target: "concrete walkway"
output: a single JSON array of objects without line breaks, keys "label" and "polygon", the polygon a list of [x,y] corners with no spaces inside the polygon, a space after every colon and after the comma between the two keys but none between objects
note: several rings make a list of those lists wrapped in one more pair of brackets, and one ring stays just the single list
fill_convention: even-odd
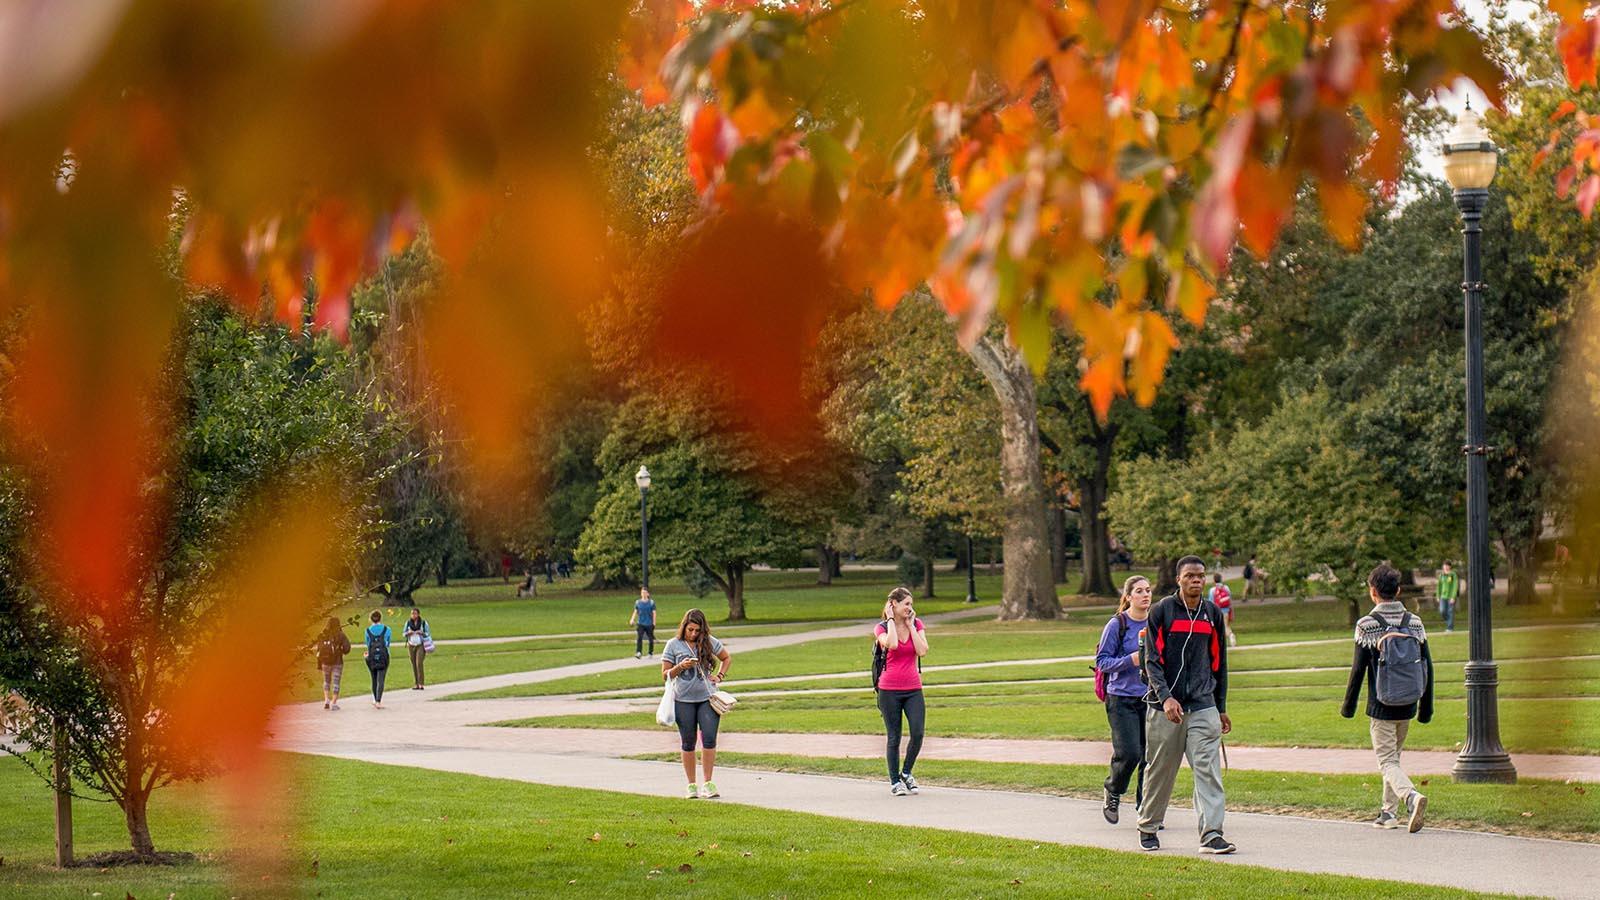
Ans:
[{"label": "concrete walkway", "polygon": [[[426,691],[390,691],[382,711],[357,692],[346,698],[341,712],[324,711],[318,703],[281,707],[274,720],[275,749],[571,787],[583,787],[670,798],[682,791],[679,765],[622,758],[676,749],[676,733],[667,729],[528,729],[487,727],[489,723],[523,717],[632,711],[649,723],[655,697],[584,699],[566,696],[430,702],[452,694],[636,667],[653,670],[660,662],[628,658],[444,684]],[[1242,848],[1235,857],[1198,857],[1193,811],[1175,808],[1169,814],[1163,852],[1205,864],[1250,864],[1285,870],[1376,877],[1481,891],[1587,898],[1600,878],[1600,846],[1429,828],[1416,835],[1372,829],[1367,824],[1258,814],[1230,813],[1226,831]],[[932,827],[1030,840],[1134,851],[1137,839],[1130,822],[1107,827],[1093,801],[1012,792],[942,788],[928,782],[921,797],[892,798],[878,781],[720,768],[717,780],[727,802],[883,823]],[[1102,741],[928,739],[923,758],[1104,765],[1110,748]],[[882,738],[872,735],[739,733],[735,712],[720,748],[732,752],[879,758]],[[1372,774],[1374,761],[1366,750],[1228,747],[1231,768]],[[1521,775],[1600,783],[1600,757],[1515,756]],[[861,634],[868,621],[807,632],[737,638],[736,652]],[[1448,753],[1406,753],[1407,770],[1422,775],[1447,773],[1454,758]],[[979,607],[924,617],[931,622],[995,613],[993,607]]]}]

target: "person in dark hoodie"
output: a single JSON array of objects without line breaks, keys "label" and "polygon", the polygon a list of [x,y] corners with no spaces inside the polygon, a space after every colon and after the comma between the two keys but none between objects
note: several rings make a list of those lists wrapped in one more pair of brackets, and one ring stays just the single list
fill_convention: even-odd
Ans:
[{"label": "person in dark hoodie", "polygon": [[1194,780],[1194,804],[1199,822],[1200,854],[1229,854],[1238,848],[1223,836],[1225,798],[1221,777],[1221,738],[1233,728],[1226,712],[1227,662],[1226,622],[1219,608],[1204,599],[1206,565],[1198,556],[1186,556],[1177,562],[1179,593],[1166,597],[1150,609],[1141,656],[1150,690],[1145,701],[1156,708],[1147,720],[1145,788],[1137,815],[1141,849],[1152,851],[1160,849],[1158,837],[1182,759],[1187,756]]},{"label": "person in dark hoodie", "polygon": [[[1382,808],[1372,826],[1389,830],[1401,824],[1397,814],[1403,805],[1409,832],[1414,833],[1422,828],[1428,799],[1417,790],[1400,765],[1400,757],[1412,718],[1426,725],[1432,718],[1434,685],[1433,666],[1422,619],[1408,612],[1398,598],[1402,573],[1385,563],[1372,571],[1368,580],[1370,598],[1374,605],[1372,612],[1358,621],[1355,631],[1355,652],[1341,713],[1344,718],[1353,718],[1363,682],[1367,688],[1366,713],[1370,720],[1370,732],[1382,779]],[[1395,641],[1387,664],[1396,671],[1409,667],[1413,673],[1388,674],[1394,685],[1383,685],[1385,691],[1414,699],[1393,706],[1380,701],[1379,664],[1385,641]],[[1410,652],[1396,652],[1414,640]]]}]

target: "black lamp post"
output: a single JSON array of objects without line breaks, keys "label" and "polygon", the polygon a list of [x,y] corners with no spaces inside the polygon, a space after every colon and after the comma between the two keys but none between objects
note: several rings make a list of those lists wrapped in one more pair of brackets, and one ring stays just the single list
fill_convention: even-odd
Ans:
[{"label": "black lamp post", "polygon": [[641,539],[641,582],[643,587],[649,588],[647,495],[651,484],[651,476],[646,467],[641,464],[634,479],[640,493]]},{"label": "black lamp post", "polygon": [[975,561],[972,538],[969,533],[966,537],[966,553],[968,562],[967,573],[967,595],[964,602],[971,603],[977,603],[978,599],[975,592]]},{"label": "black lamp post", "polygon": [[1491,449],[1485,442],[1482,307],[1481,221],[1497,165],[1497,152],[1479,117],[1469,106],[1459,116],[1443,147],[1445,175],[1454,189],[1454,198],[1463,219],[1466,368],[1466,441],[1462,449],[1467,461],[1467,594],[1470,626],[1468,663],[1464,666],[1467,701],[1467,738],[1451,773],[1457,782],[1515,783],[1516,771],[1499,738],[1497,700],[1498,669],[1492,655],[1486,456]]}]

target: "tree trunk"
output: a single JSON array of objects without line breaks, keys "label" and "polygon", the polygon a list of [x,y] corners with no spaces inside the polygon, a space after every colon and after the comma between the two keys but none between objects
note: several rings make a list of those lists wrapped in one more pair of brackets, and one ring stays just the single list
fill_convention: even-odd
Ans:
[{"label": "tree trunk", "polygon": [[448,585],[448,570],[451,554],[447,552],[442,555],[439,561],[436,578],[436,586],[440,587],[444,587]]},{"label": "tree trunk", "polygon": [[1353,628],[1364,614],[1360,600],[1352,597],[1347,600],[1348,605],[1347,610],[1347,625]]},{"label": "tree trunk", "polygon": [[1047,508],[1047,524],[1049,533],[1051,566],[1053,584],[1064,584],[1067,579],[1066,532],[1065,509],[1058,499],[1052,499]]},{"label": "tree trunk", "polygon": [[831,572],[833,578],[837,578],[842,577],[842,554],[839,549],[830,547],[830,559],[829,563]]},{"label": "tree trunk", "polygon": [[125,820],[133,851],[140,856],[154,857],[155,849],[149,832],[147,808],[149,791],[131,791],[122,801]]},{"label": "tree trunk", "polygon": [[1537,576],[1536,544],[1534,540],[1502,535],[1502,544],[1505,551],[1509,568],[1507,605],[1524,605],[1536,603],[1535,583]]},{"label": "tree trunk", "polygon": [[973,565],[974,561],[968,553],[968,540],[961,540],[956,543],[955,562],[951,571],[955,573],[963,572],[969,567]]},{"label": "tree trunk", "polygon": [[726,569],[727,576],[724,582],[724,591],[728,601],[728,620],[733,621],[745,621],[744,574],[743,565],[728,565]]},{"label": "tree trunk", "polygon": [[1154,599],[1160,599],[1177,592],[1178,588],[1176,566],[1176,557],[1164,556],[1158,558],[1156,582],[1153,589],[1153,595]]},{"label": "tree trunk", "polygon": [[1001,416],[1001,477],[1003,493],[1003,555],[1005,560],[1000,619],[1054,619],[1061,614],[1051,577],[1048,542],[1045,523],[1045,491],[1041,465],[1035,380],[1020,352],[1001,339],[985,335],[974,342],[968,353],[997,395]]},{"label": "tree trunk", "polygon": [[66,730],[57,718],[53,734],[53,771],[55,810],[55,846],[57,867],[66,868],[74,863],[70,762],[69,756],[70,750]]},{"label": "tree trunk", "polygon": [[1085,410],[1091,418],[1092,439],[1089,443],[1095,454],[1093,471],[1078,479],[1081,539],[1083,562],[1083,576],[1078,593],[1086,595],[1111,595],[1117,593],[1111,579],[1109,566],[1110,540],[1105,514],[1105,504],[1109,490],[1109,472],[1118,428],[1114,425],[1100,425],[1094,418],[1093,410]]},{"label": "tree trunk", "polygon": [[934,588],[934,562],[931,551],[932,543],[930,542],[924,546],[930,549],[924,559],[924,567],[922,593],[923,598],[931,598],[935,597]]},{"label": "tree trunk", "polygon": [[819,543],[816,549],[818,572],[817,585],[831,585],[833,573],[833,561],[830,549],[825,543]]}]

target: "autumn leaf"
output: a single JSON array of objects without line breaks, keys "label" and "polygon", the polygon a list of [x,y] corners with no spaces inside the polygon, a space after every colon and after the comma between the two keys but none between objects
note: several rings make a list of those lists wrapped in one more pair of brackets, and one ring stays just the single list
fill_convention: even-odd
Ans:
[{"label": "autumn leaf", "polygon": [[1573,182],[1577,174],[1577,168],[1573,165],[1568,165],[1558,172],[1555,182],[1556,192],[1559,199],[1566,199],[1570,191]]},{"label": "autumn leaf", "polygon": [[1600,198],[1600,173],[1587,177],[1577,192],[1576,204],[1586,221],[1590,218],[1596,203]]},{"label": "autumn leaf", "polygon": [[1565,100],[1560,103],[1556,109],[1549,117],[1549,121],[1553,123],[1558,121],[1577,110],[1576,102],[1569,100]]},{"label": "autumn leaf", "polygon": [[1582,19],[1563,25],[1557,35],[1557,50],[1562,60],[1570,89],[1577,90],[1596,81],[1596,68],[1597,30],[1600,23],[1594,20]]}]

